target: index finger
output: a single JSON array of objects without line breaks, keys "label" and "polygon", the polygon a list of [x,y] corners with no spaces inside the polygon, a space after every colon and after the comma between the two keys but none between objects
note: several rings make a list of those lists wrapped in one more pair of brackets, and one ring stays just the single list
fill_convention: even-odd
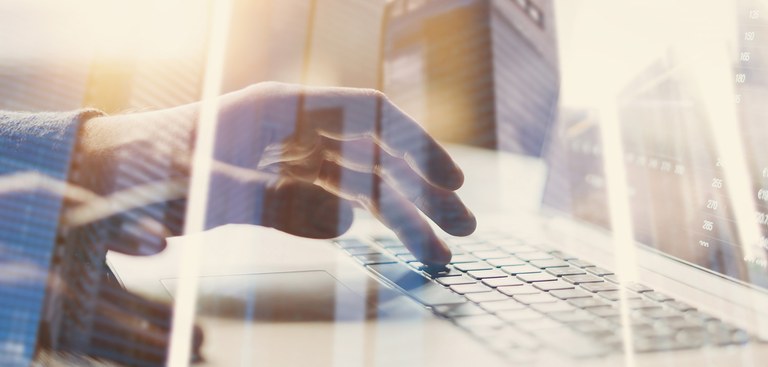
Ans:
[{"label": "index finger", "polygon": [[463,184],[464,176],[461,170],[441,145],[436,141],[413,119],[389,101],[383,93],[374,90],[343,88],[309,88],[305,100],[304,113],[314,128],[322,135],[341,140],[354,139],[364,136],[369,136],[389,154],[403,159],[421,176],[431,184],[449,190],[456,190]]}]

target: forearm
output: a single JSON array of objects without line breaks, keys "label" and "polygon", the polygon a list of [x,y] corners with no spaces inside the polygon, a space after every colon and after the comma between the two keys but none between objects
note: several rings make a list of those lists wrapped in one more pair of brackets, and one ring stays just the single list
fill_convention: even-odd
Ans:
[{"label": "forearm", "polygon": [[74,183],[96,194],[100,199],[80,206],[72,217],[77,219],[79,225],[102,222],[115,228],[109,228],[110,238],[105,239],[115,246],[121,246],[129,253],[133,247],[154,249],[163,243],[149,243],[162,241],[165,237],[180,234],[189,179],[189,164],[192,153],[193,133],[196,119],[197,105],[193,104],[165,110],[94,118],[83,124],[80,140],[80,174],[74,178]]}]

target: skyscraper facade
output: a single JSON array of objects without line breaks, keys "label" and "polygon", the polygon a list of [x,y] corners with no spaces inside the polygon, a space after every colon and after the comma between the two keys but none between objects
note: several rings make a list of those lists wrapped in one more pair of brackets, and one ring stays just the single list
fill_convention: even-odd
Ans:
[{"label": "skyscraper facade", "polygon": [[383,89],[395,103],[424,125],[431,134],[444,141],[539,156],[549,128],[555,117],[559,93],[559,77],[552,2],[548,0],[457,0],[437,1],[395,0],[387,6],[383,44]]}]

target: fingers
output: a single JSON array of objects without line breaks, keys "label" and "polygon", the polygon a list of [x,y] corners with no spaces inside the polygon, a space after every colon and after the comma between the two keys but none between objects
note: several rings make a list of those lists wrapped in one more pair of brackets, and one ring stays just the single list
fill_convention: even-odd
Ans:
[{"label": "fingers", "polygon": [[143,361],[155,363],[163,363],[170,333],[171,312],[168,306],[144,299],[114,285],[103,283],[99,290],[94,322],[92,341],[91,345],[95,349],[106,349],[117,355],[137,361]]},{"label": "fingers", "polygon": [[464,177],[462,171],[445,150],[411,118],[395,106],[380,92],[369,90],[338,88],[308,88],[306,100],[304,108],[312,125],[322,135],[341,140],[356,139],[362,137],[370,137],[380,144],[389,154],[405,160],[410,166],[430,183],[448,190],[458,189],[463,183]]},{"label": "fingers", "polygon": [[[59,283],[54,291],[58,292],[66,299],[62,307],[69,320],[65,325],[64,338],[60,339],[62,350],[71,353],[106,359],[123,365],[140,366],[163,366],[165,363],[171,327],[172,313],[169,305],[149,300],[122,289],[118,284],[102,280],[95,284],[91,279],[85,289],[97,291],[94,293],[83,291],[79,284],[74,284],[72,288],[66,287],[67,283]],[[192,343],[192,359],[200,360],[200,349],[203,339],[202,330],[195,325]]]},{"label": "fingers", "polygon": [[[326,159],[346,168],[359,172],[374,174],[382,178],[391,186],[402,194],[447,233],[458,236],[465,236],[474,232],[477,224],[474,216],[459,198],[455,192],[433,186],[412,170],[410,166],[403,160],[384,153],[380,157],[380,163],[375,165],[371,158],[379,147],[367,138],[359,140],[343,142],[339,149],[326,149],[323,154]],[[339,142],[332,142],[324,146],[332,146]]]},{"label": "fingers", "polygon": [[[94,356],[103,357],[118,362],[130,365],[164,365],[166,356],[171,328],[171,308],[167,305],[148,300],[128,292],[114,285],[102,284],[96,306],[87,353]],[[196,327],[193,337],[193,352],[197,358],[202,342],[202,331]]]},{"label": "fingers", "polygon": [[133,211],[108,217],[89,225],[89,228],[83,228],[84,232],[94,236],[103,236],[100,232],[108,232],[106,247],[111,250],[130,255],[146,256],[158,253],[165,249],[166,245],[165,238],[172,235],[172,231],[165,226],[161,221],[148,215]]},{"label": "fingers", "polygon": [[405,161],[431,183],[448,190],[455,190],[461,187],[464,181],[463,173],[444,148],[423,130],[421,126],[387,99],[382,97],[382,128],[378,137],[381,143],[402,154],[402,156],[396,155]]},{"label": "fingers", "polygon": [[109,304],[119,305],[125,314],[150,321],[151,323],[160,327],[169,328],[172,314],[172,311],[169,305],[149,300],[129,292],[116,285],[110,284],[103,284],[100,290],[99,297]]},{"label": "fingers", "polygon": [[330,191],[344,198],[356,201],[365,207],[396,234],[409,250],[421,261],[426,264],[437,265],[443,265],[450,261],[451,253],[447,247],[436,235],[430,226],[421,216],[413,204],[383,181],[379,180],[376,175],[358,172],[332,164],[325,164],[321,170],[318,183]]},{"label": "fingers", "polygon": [[301,237],[326,239],[336,237],[347,231],[351,226],[353,219],[353,215],[351,203],[335,195],[312,183],[293,179],[285,179],[267,188],[264,197],[264,207],[261,224]]}]

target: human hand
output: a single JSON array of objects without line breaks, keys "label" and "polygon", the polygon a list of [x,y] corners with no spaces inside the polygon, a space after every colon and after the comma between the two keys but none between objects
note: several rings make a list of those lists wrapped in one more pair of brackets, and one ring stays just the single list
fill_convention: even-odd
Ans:
[{"label": "human hand", "polygon": [[[112,279],[92,273],[81,278],[62,278],[50,277],[46,297],[50,306],[52,301],[58,307],[53,313],[56,317],[46,319],[43,323],[39,346],[41,353],[37,358],[40,363],[48,365],[47,359],[59,361],[63,364],[77,364],[81,361],[93,358],[115,362],[121,365],[162,366],[166,364],[167,353],[171,331],[172,312],[170,305],[161,302],[153,301],[127,291]],[[193,330],[192,350],[191,361],[201,360],[200,350],[203,339],[202,330],[196,325]]]},{"label": "human hand", "polygon": [[211,182],[208,219],[210,226],[232,223],[257,223],[305,237],[328,238],[343,234],[351,225],[351,203],[363,206],[394,232],[416,257],[426,264],[446,264],[450,259],[450,251],[418,212],[423,213],[449,234],[462,236],[471,234],[476,226],[476,220],[454,191],[462,185],[464,177],[461,170],[441,146],[414,121],[390,102],[382,93],[371,90],[343,88],[317,88],[275,83],[262,83],[221,97],[214,152],[215,167]]},{"label": "human hand", "polygon": [[[421,212],[449,234],[461,236],[471,234],[476,226],[475,218],[454,192],[463,184],[463,173],[442,147],[414,121],[395,106],[380,92],[362,89],[305,87],[278,83],[260,83],[218,98],[219,112],[212,155],[214,160],[206,215],[208,228],[233,223],[269,226],[299,236],[314,238],[332,238],[345,232],[352,223],[352,205],[363,206],[391,229],[418,259],[426,264],[442,265],[450,261],[450,251],[423,217]],[[126,172],[140,171],[142,176],[163,170],[155,166],[174,167],[182,175],[189,175],[191,149],[187,148],[196,130],[200,104],[196,103],[172,109],[92,119],[86,123],[82,140],[85,152],[90,160],[87,165],[97,178],[120,176],[112,167],[129,167]],[[150,188],[139,190],[134,201],[156,202],[178,198],[164,183],[174,181],[166,177],[156,177],[154,182],[134,184]],[[154,252],[156,248],[146,249],[146,241],[121,238],[112,242],[140,253]],[[133,198],[118,192],[113,186],[91,188],[105,197]],[[147,215],[133,215],[129,220],[142,228],[158,228],[147,224]],[[131,202],[125,207],[140,206]]]}]

